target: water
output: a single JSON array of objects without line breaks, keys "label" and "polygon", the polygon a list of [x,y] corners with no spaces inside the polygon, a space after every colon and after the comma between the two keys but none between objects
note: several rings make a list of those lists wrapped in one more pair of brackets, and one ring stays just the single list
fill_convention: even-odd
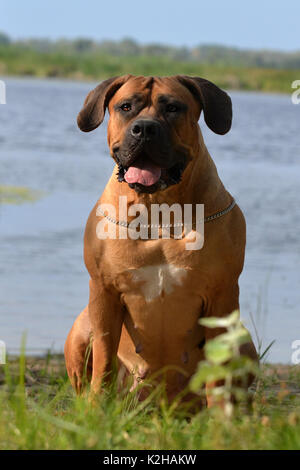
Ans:
[{"label": "water", "polygon": [[[81,133],[76,126],[76,117],[85,96],[94,84],[48,81],[7,79],[7,105],[0,105],[0,157],[1,163],[0,184],[23,186],[43,191],[43,196],[38,202],[19,205],[0,205],[1,246],[0,257],[1,276],[0,295],[0,338],[6,342],[8,350],[15,351],[20,345],[22,333],[27,332],[27,352],[40,352],[50,348],[61,352],[68,331],[76,316],[88,301],[88,277],[82,257],[84,227],[88,214],[104,187],[113,167],[107,148],[105,122],[98,130],[88,134]],[[222,180],[241,206],[246,216],[248,237],[245,267],[240,281],[242,318],[252,331],[250,315],[254,318],[259,336],[265,347],[275,338],[276,341],[267,358],[274,362],[290,362],[292,341],[300,338],[300,256],[299,241],[300,219],[299,211],[300,141],[299,124],[300,106],[293,105],[289,96],[233,92],[234,120],[231,132],[225,136],[216,136],[201,123],[207,145],[216,163]]]}]

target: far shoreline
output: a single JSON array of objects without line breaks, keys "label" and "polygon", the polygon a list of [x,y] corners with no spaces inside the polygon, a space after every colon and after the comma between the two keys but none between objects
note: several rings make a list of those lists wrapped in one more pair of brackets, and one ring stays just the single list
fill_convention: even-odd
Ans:
[{"label": "far shoreline", "polygon": [[[80,78],[64,76],[58,77],[43,76],[31,75],[18,75],[14,74],[8,75],[0,75],[0,80],[4,81],[4,82],[8,80],[34,82],[44,82],[55,83],[59,84],[60,83],[76,85],[96,85],[108,78],[109,77],[101,78],[97,79],[93,77],[80,77]],[[291,92],[284,91],[280,90],[265,90],[254,88],[226,88],[222,87],[229,93],[250,93],[262,95],[275,96],[288,96],[292,94],[296,90],[291,87]],[[147,74],[144,76],[148,76]],[[299,75],[300,78],[300,72]]]}]

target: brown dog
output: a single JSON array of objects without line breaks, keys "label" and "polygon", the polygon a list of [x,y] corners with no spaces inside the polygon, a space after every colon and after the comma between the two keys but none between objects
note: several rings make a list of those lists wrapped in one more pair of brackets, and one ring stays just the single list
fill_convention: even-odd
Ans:
[{"label": "brown dog", "polygon": [[[227,94],[209,81],[200,78],[183,76],[167,77],[135,77],[129,75],[106,80],[89,93],[78,116],[78,125],[85,133],[101,125],[107,106],[110,114],[108,126],[108,144],[116,165],[112,175],[101,197],[90,214],[85,231],[84,250],[85,263],[90,275],[90,296],[88,305],[77,318],[68,336],[65,347],[66,366],[71,382],[77,391],[81,392],[86,350],[92,337],[92,353],[88,366],[91,377],[91,391],[99,393],[104,376],[108,379],[114,358],[134,377],[136,383],[163,369],[167,395],[171,399],[185,388],[203,354],[203,343],[223,331],[216,329],[205,329],[198,324],[200,317],[215,316],[222,317],[239,308],[239,292],[238,279],[243,267],[245,243],[245,221],[242,213],[220,181],[216,168],[203,141],[198,122],[201,111],[209,128],[217,134],[225,134],[231,127],[232,112],[231,101]],[[130,239],[99,238],[97,230],[101,220],[114,229],[123,218],[118,209],[120,196],[127,196],[127,209],[137,203],[150,210],[152,204],[179,204],[183,209],[185,204],[205,204],[205,217],[219,213],[228,207],[226,213],[205,225],[205,241],[202,249],[186,250],[186,238]],[[97,209],[100,203],[113,205],[116,209],[116,219],[106,219]],[[245,354],[256,359],[256,351],[251,341],[244,349]]]}]

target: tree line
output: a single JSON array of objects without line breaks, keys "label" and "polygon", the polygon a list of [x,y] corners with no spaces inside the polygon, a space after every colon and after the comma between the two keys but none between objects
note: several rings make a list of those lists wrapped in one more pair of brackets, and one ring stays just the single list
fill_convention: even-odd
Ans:
[{"label": "tree line", "polygon": [[254,50],[223,46],[215,44],[201,44],[194,47],[179,47],[157,43],[141,44],[131,38],[127,38],[117,41],[107,39],[99,41],[87,38],[49,40],[45,38],[14,40],[10,38],[7,34],[0,32],[0,46],[15,50],[17,49],[47,54],[56,53],[85,56],[88,55],[93,55],[117,57],[128,57],[163,58],[183,62],[224,66],[241,67],[247,67],[283,69],[300,69],[300,51],[288,52],[272,50]]}]

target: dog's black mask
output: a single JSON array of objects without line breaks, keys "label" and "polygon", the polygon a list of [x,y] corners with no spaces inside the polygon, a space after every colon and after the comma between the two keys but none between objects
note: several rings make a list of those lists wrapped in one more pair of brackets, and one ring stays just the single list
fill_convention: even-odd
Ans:
[{"label": "dog's black mask", "polygon": [[[174,147],[171,137],[171,133],[168,127],[164,122],[157,119],[141,118],[133,121],[127,130],[121,145],[113,149],[113,153],[119,169],[118,174],[118,180],[121,182],[127,182],[131,188],[138,192],[151,193],[165,189],[171,185],[179,183],[183,172],[187,164],[188,159],[185,149]],[[146,174],[146,180],[142,175]]]}]

